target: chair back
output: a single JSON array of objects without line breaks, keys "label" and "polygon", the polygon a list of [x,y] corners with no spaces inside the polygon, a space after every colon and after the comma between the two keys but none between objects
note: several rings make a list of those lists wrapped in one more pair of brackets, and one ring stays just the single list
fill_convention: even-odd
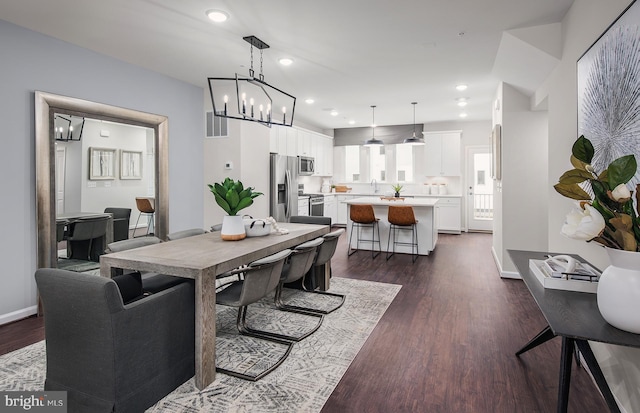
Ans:
[{"label": "chair back", "polygon": [[110,217],[106,216],[104,217],[79,219],[73,222],[72,221],[70,233],[67,239],[71,241],[78,241],[94,239],[106,235],[107,225]]},{"label": "chair back", "polygon": [[322,237],[324,242],[319,246],[316,256],[316,258],[313,265],[316,266],[323,265],[329,261],[333,256],[336,250],[339,238],[345,231],[345,230],[341,228],[335,231],[326,234]]},{"label": "chair back", "polygon": [[139,238],[135,238],[114,242],[108,244],[108,252],[118,252],[141,247],[160,243],[162,241],[156,237],[141,237]]},{"label": "chair back", "polygon": [[350,207],[350,220],[357,223],[366,224],[373,224],[376,220],[375,214],[372,205],[368,204],[364,205],[352,204]]},{"label": "chair back", "polygon": [[259,300],[275,290],[280,281],[283,265],[285,260],[292,252],[289,248],[280,252],[256,261],[252,262],[247,270],[244,274],[244,279],[242,289],[239,300],[238,306],[246,306]]},{"label": "chair back", "polygon": [[104,212],[112,214],[113,220],[113,240],[116,241],[124,240],[129,238],[129,230],[131,210],[130,208],[121,208],[109,207],[105,208]]},{"label": "chair back", "polygon": [[66,231],[66,227],[69,221],[60,219],[61,220],[56,220],[56,241],[59,242],[63,241],[65,239]]},{"label": "chair back", "polygon": [[321,225],[331,225],[331,217],[309,216],[290,216],[290,223],[312,224]]},{"label": "chair back", "polygon": [[190,229],[174,232],[167,235],[167,238],[169,241],[199,235],[206,233],[207,232],[203,229],[199,228],[192,228],[194,229]]},{"label": "chair back", "polygon": [[318,248],[325,240],[321,237],[315,239],[296,246],[284,266],[282,271],[281,282],[286,283],[293,282],[303,277],[309,270],[314,262],[316,254]]},{"label": "chair back", "polygon": [[417,222],[415,218],[414,212],[412,206],[389,206],[388,211],[388,221],[392,224],[402,226],[409,226],[414,224]]},{"label": "chair back", "polygon": [[154,207],[149,198],[141,197],[136,197],[136,206],[138,210],[142,213],[154,213],[155,211]]}]

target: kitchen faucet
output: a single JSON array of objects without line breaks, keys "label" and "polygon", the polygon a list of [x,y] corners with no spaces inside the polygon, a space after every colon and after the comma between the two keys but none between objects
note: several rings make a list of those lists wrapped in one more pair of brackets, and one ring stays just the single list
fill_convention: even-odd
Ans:
[{"label": "kitchen faucet", "polygon": [[378,193],[378,187],[376,179],[374,179],[376,178],[372,179],[371,184],[374,188],[374,193]]}]

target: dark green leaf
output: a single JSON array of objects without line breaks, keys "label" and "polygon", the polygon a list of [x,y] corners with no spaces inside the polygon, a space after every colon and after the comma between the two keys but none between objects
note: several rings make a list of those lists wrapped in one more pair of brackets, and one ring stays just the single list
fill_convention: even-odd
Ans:
[{"label": "dark green leaf", "polygon": [[253,204],[253,200],[250,198],[243,198],[238,204],[235,210],[235,213]]},{"label": "dark green leaf", "polygon": [[219,195],[217,194],[219,193],[214,192],[215,199],[217,203],[227,214],[231,215],[231,209],[229,205],[224,198]]},{"label": "dark green leaf", "polygon": [[589,194],[584,191],[578,184],[565,184],[559,183],[554,186],[555,190],[562,195],[569,198],[577,200],[590,200]]},{"label": "dark green leaf", "polygon": [[594,155],[594,148],[591,142],[583,136],[580,136],[573,145],[572,150],[572,154],[579,160],[588,164],[590,164]]},{"label": "dark green leaf", "polygon": [[217,183],[215,183],[214,187],[217,194],[224,198],[226,197],[226,192],[227,192],[221,184]]},{"label": "dark green leaf", "polygon": [[234,210],[237,206],[239,202],[239,196],[237,192],[232,188],[228,190],[225,198],[232,210]]},{"label": "dark green leaf", "polygon": [[627,155],[613,161],[608,168],[608,179],[610,188],[613,189],[619,185],[627,183],[635,174],[637,170],[637,163],[634,155]]},{"label": "dark green leaf", "polygon": [[574,184],[583,182],[586,180],[594,178],[590,173],[584,170],[577,169],[573,169],[564,173],[560,178],[559,181],[562,184]]}]

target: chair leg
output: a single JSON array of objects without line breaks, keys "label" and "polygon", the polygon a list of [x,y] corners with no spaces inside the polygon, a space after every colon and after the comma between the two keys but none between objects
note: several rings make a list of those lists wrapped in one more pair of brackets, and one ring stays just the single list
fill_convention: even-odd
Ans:
[{"label": "chair leg", "polygon": [[140,217],[141,217],[142,213],[140,212],[136,221],[136,222],[132,236],[132,238],[135,238],[135,233],[137,229]]},{"label": "chair leg", "polygon": [[387,261],[395,254],[393,253],[389,253],[390,248],[391,244],[391,233],[393,232],[394,228],[393,224],[390,224],[388,237],[388,241],[386,255],[386,259]]},{"label": "chair leg", "polygon": [[418,257],[419,248],[418,247],[418,239],[417,228],[416,224],[413,224],[412,229],[412,253],[413,251],[413,246],[415,242],[415,249],[416,251],[412,261],[414,264]]},{"label": "chair leg", "polygon": [[357,249],[353,249],[352,250],[351,245],[353,230],[356,225],[355,223],[352,223],[349,239],[348,248],[348,256],[350,256],[357,252]]},{"label": "chair leg", "polygon": [[[346,295],[342,294],[328,292],[326,291],[310,290],[306,288],[305,278],[310,274],[308,272],[303,278],[302,287],[305,292],[316,294],[331,296],[341,298],[340,303],[336,306],[328,310],[319,309],[311,308],[305,308],[306,311],[313,312],[320,314],[328,314],[336,310],[341,307],[344,303],[346,299]],[[317,266],[313,266],[310,272],[311,277],[316,277],[316,272]]]},{"label": "chair leg", "polygon": [[224,373],[232,376],[251,381],[255,381],[259,380],[280,366],[289,355],[293,346],[293,342],[269,337],[251,333],[246,326],[246,316],[247,306],[243,306],[238,308],[237,325],[238,331],[242,334],[253,337],[259,338],[268,341],[273,342],[287,346],[287,349],[284,355],[272,366],[255,376],[251,376],[231,370],[222,368],[216,367],[216,371]]},{"label": "chair leg", "polygon": [[[371,247],[372,251],[372,258],[375,259],[381,252],[381,246],[380,237],[379,226],[377,221],[375,221],[372,225],[372,243]],[[379,247],[377,252],[374,256],[374,252],[375,244],[377,242],[378,244],[378,248]],[[376,229],[378,236],[378,240],[376,241],[376,240],[375,235]]]}]

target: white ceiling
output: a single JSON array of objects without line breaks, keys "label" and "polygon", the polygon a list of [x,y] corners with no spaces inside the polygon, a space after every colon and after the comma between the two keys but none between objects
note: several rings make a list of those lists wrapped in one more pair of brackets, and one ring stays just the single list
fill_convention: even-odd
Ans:
[{"label": "white ceiling", "polygon": [[[353,127],[371,126],[371,106],[376,105],[376,125],[413,124],[412,102],[416,100],[416,123],[460,120],[456,98],[469,97],[466,121],[491,119],[491,105],[499,79],[496,72],[504,79],[504,70],[496,71],[494,65],[504,31],[560,22],[573,0],[289,0],[0,0],[0,18],[19,25],[163,74],[206,88],[208,76],[233,77],[235,73],[247,76],[250,59],[250,45],[241,38],[253,34],[272,47],[264,50],[264,75],[267,82],[297,97],[296,120],[325,129],[349,127],[348,120],[355,120]],[[209,21],[205,13],[208,9],[221,9],[230,13],[230,19],[221,25]],[[276,61],[284,56],[294,58],[294,65],[283,67]],[[459,83],[469,84],[467,92],[457,92],[454,87]],[[254,48],[254,69],[259,70],[259,52]],[[308,97],[316,99],[312,106],[303,102]],[[328,114],[332,108],[340,113],[335,117]],[[502,55],[500,61],[508,62],[509,58]],[[532,90],[528,84],[523,86],[522,90]]]}]

